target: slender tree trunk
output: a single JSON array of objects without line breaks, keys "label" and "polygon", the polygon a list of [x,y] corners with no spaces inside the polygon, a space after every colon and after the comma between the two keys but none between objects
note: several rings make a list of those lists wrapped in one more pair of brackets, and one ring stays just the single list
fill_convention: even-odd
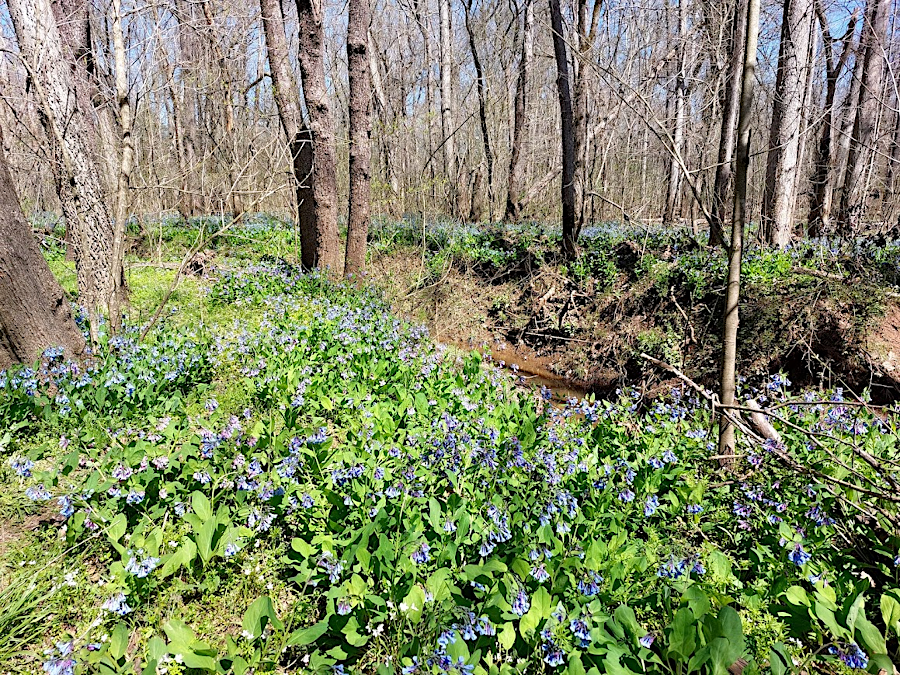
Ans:
[{"label": "slender tree trunk", "polygon": [[810,236],[820,236],[830,229],[834,185],[833,146],[834,129],[838,122],[838,109],[835,104],[837,85],[852,50],[850,43],[856,27],[856,14],[852,14],[846,33],[842,39],[844,42],[840,58],[835,62],[834,41],[829,32],[827,19],[821,0],[817,0],[816,11],[823,36],[826,61],[826,85],[823,122],[815,154],[813,174],[811,180],[812,194],[808,219],[808,231]]},{"label": "slender tree trunk", "polygon": [[124,37],[122,23],[121,0],[112,0],[113,12],[113,22],[112,27],[114,54],[116,97],[118,106],[121,135],[120,159],[116,195],[116,206],[113,241],[111,258],[112,264],[111,270],[113,286],[110,304],[110,326],[113,333],[120,333],[122,325],[122,307],[127,298],[124,271],[124,252],[126,223],[128,214],[131,176],[134,162],[134,149],[132,133],[132,115],[129,94]]},{"label": "slender tree trunk", "polygon": [[8,0],[8,5],[23,56],[27,60],[47,133],[57,154],[56,163],[63,173],[66,189],[60,196],[69,226],[75,225],[73,240],[80,302],[89,312],[92,341],[97,342],[100,313],[108,311],[112,289],[112,251],[113,229],[101,181],[103,170],[96,161],[97,152],[90,147],[91,110],[85,110],[79,104],[73,73],[70,67],[72,56],[66,53],[49,0]]},{"label": "slender tree trunk", "polygon": [[713,246],[722,245],[724,241],[723,219],[722,215],[728,204],[733,172],[732,168],[736,138],[736,132],[741,92],[741,78],[744,62],[744,45],[746,38],[746,20],[748,0],[737,0],[735,4],[735,12],[732,20],[731,57],[726,81],[720,138],[718,152],[711,213],[713,221],[709,234],[709,244]]},{"label": "slender tree trunk", "polygon": [[863,59],[859,101],[853,126],[841,201],[840,217],[842,232],[847,235],[855,233],[858,229],[867,205],[866,172],[872,158],[883,83],[885,45],[891,4],[891,0],[868,0],[861,43],[861,51],[857,58]]},{"label": "slender tree trunk", "polygon": [[684,132],[686,120],[686,101],[687,51],[685,42],[687,31],[686,13],[683,0],[678,1],[678,25],[679,61],[678,72],[675,79],[674,104],[673,154],[670,161],[666,206],[665,214],[663,219],[664,223],[674,223],[681,215],[683,173],[676,157],[684,155]]},{"label": "slender tree trunk", "polygon": [[785,0],[773,114],[770,132],[762,221],[764,239],[768,244],[783,247],[790,242],[794,223],[794,213],[801,169],[798,163],[804,111],[803,106],[812,22],[813,8],[810,0]]},{"label": "slender tree trunk", "polygon": [[296,0],[299,22],[299,60],[305,100],[309,118],[309,126],[313,141],[312,194],[315,211],[315,247],[310,257],[303,251],[304,265],[337,271],[340,255],[337,222],[337,195],[334,124],[331,113],[324,69],[324,39],[323,30],[324,8],[321,0]]},{"label": "slender tree trunk", "polygon": [[[747,179],[750,156],[750,130],[756,71],[756,60],[759,28],[760,0],[750,0],[748,5],[746,37],[745,42],[737,146],[735,178],[735,190],[731,239],[729,249],[729,266],[723,330],[723,349],[719,399],[722,406],[733,406],[735,401],[737,346],[743,236],[747,213]],[[735,453],[734,425],[720,412],[718,454],[725,459],[719,461],[729,465],[735,463],[728,457]]]},{"label": "slender tree trunk", "polygon": [[528,143],[528,117],[526,113],[528,79],[533,59],[534,39],[534,9],[533,0],[525,0],[521,53],[518,66],[518,75],[514,105],[514,113],[506,208],[503,220],[516,223],[520,220],[522,207],[521,198],[524,188],[524,168],[522,160],[523,149]]},{"label": "slender tree trunk", "polygon": [[180,209],[183,216],[187,218],[200,215],[202,210],[196,178],[198,171],[197,155],[198,151],[198,103],[197,92],[199,88],[199,48],[193,24],[193,6],[186,0],[175,0],[175,16],[177,21],[179,81],[175,114],[180,116],[178,122],[180,130],[183,155],[180,161],[182,167],[181,184],[181,200]]},{"label": "slender tree trunk", "polygon": [[348,276],[361,273],[365,267],[367,234],[370,214],[370,161],[371,157],[370,140],[371,127],[370,120],[370,101],[371,91],[368,52],[369,0],[349,0],[347,46],[349,85],[349,199],[348,227],[345,257],[344,275]]},{"label": "slender tree trunk", "polygon": [[576,254],[576,233],[575,188],[574,183],[575,161],[574,123],[568,64],[560,0],[549,0],[552,33],[557,74],[556,81],[561,117],[562,172],[561,191],[562,213],[562,253],[568,259],[574,258]]},{"label": "slender tree trunk", "polygon": [[[471,22],[472,0],[466,0],[464,4],[465,10],[465,23],[468,36],[470,49],[476,73],[476,87],[478,96],[480,124],[483,148],[487,171],[487,185],[489,216],[489,220],[493,222],[493,168],[494,158],[491,148],[487,117],[487,109],[485,79],[483,68],[478,55],[473,27]],[[473,204],[478,195],[473,192]]]},{"label": "slender tree trunk", "polygon": [[573,135],[574,157],[573,182],[575,209],[575,228],[574,237],[576,241],[585,221],[585,194],[587,190],[587,160],[589,141],[587,134],[590,61],[603,0],[594,0],[590,15],[588,11],[588,0],[577,0],[576,11],[577,33],[577,43],[574,49],[572,82],[574,91],[573,112]]},{"label": "slender tree trunk", "polygon": [[454,215],[459,213],[459,209],[456,203],[458,176],[454,121],[455,115],[453,99],[452,76],[453,66],[451,20],[451,5],[450,0],[439,0],[440,20],[440,60],[441,118],[443,141],[443,150],[446,178],[447,182],[450,211]]},{"label": "slender tree trunk", "polygon": [[62,346],[66,356],[71,358],[83,353],[85,340],[72,319],[70,308],[63,291],[50,270],[21,210],[7,165],[3,148],[2,131],[0,131],[0,369],[5,369],[16,362],[34,363],[46,348]]}]

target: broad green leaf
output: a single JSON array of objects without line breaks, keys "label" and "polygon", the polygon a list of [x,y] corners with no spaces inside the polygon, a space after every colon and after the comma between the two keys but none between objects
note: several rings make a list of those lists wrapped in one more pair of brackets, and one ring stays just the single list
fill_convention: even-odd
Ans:
[{"label": "broad green leaf", "polygon": [[198,491],[194,491],[191,496],[191,503],[194,513],[204,522],[209,520],[213,515],[212,507],[208,498],[202,493]]},{"label": "broad green leaf", "polygon": [[288,638],[286,642],[286,646],[304,646],[312,643],[325,633],[328,629],[328,616],[317,623],[305,628],[294,631]]},{"label": "broad green leaf", "polygon": [[130,633],[128,628],[125,623],[120,622],[115,627],[110,638],[109,654],[117,661],[124,656],[127,649]]},{"label": "broad green leaf", "polygon": [[271,623],[274,627],[279,629],[284,626],[277,616],[271,598],[267,596],[261,596],[254,601],[248,608],[244,614],[242,624],[243,630],[253,635],[254,639],[260,637],[266,628],[267,623]]},{"label": "broad green leaf", "polygon": [[507,650],[511,649],[516,639],[515,628],[514,624],[511,622],[506,622],[498,635],[499,643]]},{"label": "broad green leaf", "polygon": [[407,618],[414,624],[420,623],[425,605],[425,593],[422,587],[417,584],[412,587],[407,595],[404,599],[401,608]]},{"label": "broad green leaf", "polygon": [[880,604],[881,613],[884,624],[897,635],[900,636],[900,600],[889,591],[881,595]]},{"label": "broad green leaf", "polygon": [[677,655],[686,660],[692,655],[696,647],[696,640],[697,630],[694,621],[694,617],[691,611],[685,607],[677,611],[673,622],[671,628],[669,639],[668,651]]}]

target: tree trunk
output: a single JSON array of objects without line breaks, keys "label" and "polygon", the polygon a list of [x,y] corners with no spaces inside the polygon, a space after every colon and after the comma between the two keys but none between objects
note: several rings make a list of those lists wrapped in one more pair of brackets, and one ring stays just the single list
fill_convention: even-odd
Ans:
[{"label": "tree trunk", "polygon": [[521,198],[524,188],[524,167],[522,161],[523,148],[528,142],[528,118],[526,111],[528,78],[533,59],[534,41],[534,9],[533,0],[525,0],[521,53],[518,66],[518,75],[514,105],[514,115],[508,183],[507,199],[504,220],[508,222],[517,222],[521,219],[522,203]]},{"label": "tree trunk", "polygon": [[315,225],[313,235],[315,245],[312,251],[303,250],[303,261],[306,266],[337,271],[340,253],[337,223],[337,195],[334,124],[331,114],[324,69],[323,16],[324,9],[321,0],[296,0],[299,24],[299,59],[304,95],[309,117],[309,127],[312,137],[313,161],[311,180],[312,199],[315,211]]},{"label": "tree trunk", "polygon": [[819,236],[827,232],[831,225],[831,212],[835,177],[832,146],[835,127],[838,123],[838,109],[835,105],[835,99],[838,82],[852,50],[850,43],[856,27],[856,13],[852,15],[843,39],[844,43],[840,58],[835,62],[834,41],[829,32],[827,19],[821,0],[817,0],[816,11],[822,31],[826,62],[826,85],[823,122],[815,154],[813,174],[811,180],[812,194],[808,219],[808,232],[810,236]]},{"label": "tree trunk", "polygon": [[[476,73],[476,85],[478,97],[480,126],[481,130],[483,149],[487,171],[487,184],[489,219],[493,222],[493,156],[491,148],[488,128],[486,104],[485,78],[483,69],[477,51],[474,32],[471,21],[472,0],[466,0],[464,4],[465,12],[465,24],[469,40],[470,49]],[[473,192],[473,205],[476,196]]]},{"label": "tree trunk", "polygon": [[723,112],[711,211],[713,223],[709,233],[709,245],[714,246],[722,245],[724,241],[723,220],[722,214],[726,207],[733,174],[732,167],[736,137],[736,131],[741,92],[741,79],[744,63],[744,45],[746,38],[746,21],[748,0],[736,0],[731,39],[731,56],[725,89]]},{"label": "tree trunk", "polygon": [[[719,398],[721,406],[733,406],[735,399],[736,369],[743,235],[747,214],[746,202],[747,190],[747,178],[750,156],[750,130],[755,80],[760,8],[760,0],[750,0],[748,6],[740,105],[735,174],[735,191],[729,252],[729,266],[723,327],[723,348]],[[720,412],[718,453],[723,464],[731,465],[735,462],[730,457],[735,451],[734,425]]]},{"label": "tree trunk", "polygon": [[575,152],[573,110],[565,37],[563,31],[562,13],[559,0],[549,0],[552,33],[557,73],[556,81],[561,117],[562,170],[561,191],[562,213],[562,236],[561,249],[564,256],[569,259],[575,258],[576,252],[576,222],[574,177],[575,169]]},{"label": "tree trunk", "polygon": [[181,150],[183,154],[179,161],[183,169],[181,177],[181,199],[180,210],[185,219],[202,214],[202,207],[199,193],[200,187],[196,184],[198,141],[198,100],[197,93],[199,86],[198,70],[199,64],[199,48],[193,24],[193,5],[187,0],[175,0],[175,16],[178,23],[177,31],[178,41],[178,68],[180,75],[180,91],[175,94],[178,99],[175,109],[181,136]]},{"label": "tree trunk", "polygon": [[132,134],[132,115],[129,97],[125,47],[122,23],[121,0],[112,0],[113,14],[112,31],[113,35],[116,97],[119,111],[119,120],[122,139],[121,140],[116,196],[116,207],[111,261],[112,265],[111,272],[113,285],[109,314],[111,333],[118,334],[122,327],[122,308],[127,298],[124,271],[124,255],[126,223],[128,214],[131,175],[134,162],[134,148]]},{"label": "tree trunk", "polygon": [[18,362],[33,364],[47,347],[63,347],[66,357],[73,357],[83,353],[85,341],[72,318],[71,312],[63,291],[50,270],[21,210],[7,165],[0,130],[0,370]]},{"label": "tree trunk", "polygon": [[440,32],[441,118],[443,141],[443,152],[450,210],[453,215],[460,212],[456,203],[457,191],[456,187],[458,178],[457,159],[455,145],[454,110],[452,86],[452,44],[451,21],[451,7],[450,0],[439,0],[440,20]]},{"label": "tree trunk", "polygon": [[585,221],[585,194],[587,190],[587,158],[589,141],[587,131],[590,60],[603,0],[594,0],[590,15],[588,15],[588,0],[577,0],[576,20],[577,24],[577,43],[573,60],[574,71],[572,78],[574,92],[573,113],[573,139],[574,157],[573,180],[575,210],[575,222],[574,239],[577,240]]},{"label": "tree trunk", "polygon": [[883,83],[885,46],[891,0],[868,0],[861,42],[861,51],[857,58],[863,58],[859,100],[853,127],[842,194],[840,216],[842,231],[845,235],[851,235],[857,231],[867,205],[866,170],[872,157]]},{"label": "tree trunk", "polygon": [[56,153],[56,163],[64,173],[65,190],[60,196],[69,226],[75,225],[73,240],[80,302],[89,312],[92,342],[97,340],[100,313],[108,311],[113,287],[112,258],[113,228],[101,182],[103,171],[96,161],[97,152],[90,147],[91,112],[79,106],[71,65],[73,57],[65,51],[49,0],[9,0],[8,5],[23,56],[27,60],[34,82],[42,117]]},{"label": "tree trunk", "polygon": [[773,114],[770,133],[762,218],[763,237],[767,244],[783,247],[788,244],[792,235],[795,207],[801,170],[799,165],[800,137],[804,114],[803,105],[813,11],[810,0],[785,0]]},{"label": "tree trunk", "polygon": [[674,106],[673,152],[670,162],[667,190],[666,208],[663,219],[663,223],[674,223],[681,215],[683,173],[679,164],[678,157],[683,156],[684,134],[686,119],[686,99],[687,51],[685,42],[687,31],[686,13],[683,0],[679,0],[678,11],[679,69],[675,79]]},{"label": "tree trunk", "polygon": [[309,269],[315,268],[316,228],[316,215],[311,187],[313,162],[312,157],[312,137],[304,123],[298,90],[290,64],[282,8],[279,0],[260,0],[262,23],[273,90],[273,95],[281,124],[287,139],[295,182],[297,214],[300,231],[301,262]]},{"label": "tree trunk", "polygon": [[358,274],[365,269],[367,235],[370,215],[370,161],[371,157],[370,140],[371,127],[370,120],[370,99],[371,93],[368,52],[368,29],[370,18],[369,0],[349,0],[347,46],[349,85],[349,200],[348,226],[344,270],[344,276]]}]

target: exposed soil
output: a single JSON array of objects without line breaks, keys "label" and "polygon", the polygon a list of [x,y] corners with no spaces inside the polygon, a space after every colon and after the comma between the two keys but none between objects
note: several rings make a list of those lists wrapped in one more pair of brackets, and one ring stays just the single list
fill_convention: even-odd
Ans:
[{"label": "exposed soil", "polygon": [[[401,315],[426,324],[435,340],[467,350],[475,349],[516,370],[532,383],[549,386],[561,397],[589,392],[606,397],[625,385],[653,391],[670,377],[638,357],[643,350],[682,369],[692,379],[713,389],[717,380],[722,289],[713,288],[696,298],[674,283],[667,289],[633,273],[621,272],[609,287],[599,289],[592,278],[577,284],[554,266],[517,263],[514,269],[500,270],[449,265],[438,278],[430,278],[420,255],[407,251],[375,256],[368,272]],[[876,403],[900,400],[900,308],[895,301],[874,298],[863,288],[811,277],[791,277],[764,285],[746,284],[741,309],[739,373],[751,383],[764,381],[771,373],[784,372],[797,387],[843,387],[857,393],[869,388]],[[615,249],[618,269],[635,270],[639,251],[627,243]]]}]

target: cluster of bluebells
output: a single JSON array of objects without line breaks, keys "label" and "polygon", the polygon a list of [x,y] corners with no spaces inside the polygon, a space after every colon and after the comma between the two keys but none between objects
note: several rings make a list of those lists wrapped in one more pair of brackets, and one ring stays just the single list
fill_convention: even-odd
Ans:
[{"label": "cluster of bluebells", "polygon": [[868,666],[869,659],[867,654],[861,649],[857,643],[853,642],[851,643],[843,643],[830,646],[828,650],[829,654],[835,656],[850,668],[865,670]]},{"label": "cluster of bluebells", "polygon": [[694,555],[684,558],[679,558],[673,555],[666,562],[661,565],[657,571],[657,576],[663,578],[674,580],[689,576],[691,574],[704,575],[706,571],[704,566],[698,555]]}]

